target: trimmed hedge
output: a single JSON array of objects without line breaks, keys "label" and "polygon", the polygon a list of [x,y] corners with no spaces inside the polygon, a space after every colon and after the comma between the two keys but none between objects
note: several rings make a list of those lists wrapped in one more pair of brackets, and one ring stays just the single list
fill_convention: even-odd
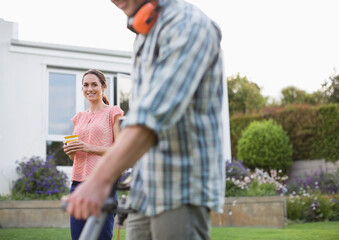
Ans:
[{"label": "trimmed hedge", "polygon": [[294,161],[299,160],[325,159],[334,162],[339,160],[339,104],[330,104],[315,106],[301,104],[299,105],[289,105],[285,107],[275,108],[270,108],[263,110],[259,113],[255,114],[233,115],[230,120],[231,142],[232,156],[237,157],[237,144],[241,136],[241,132],[247,128],[252,121],[260,121],[266,119],[274,119],[278,124],[282,125],[283,129],[287,132],[293,147],[293,155],[292,157]]}]

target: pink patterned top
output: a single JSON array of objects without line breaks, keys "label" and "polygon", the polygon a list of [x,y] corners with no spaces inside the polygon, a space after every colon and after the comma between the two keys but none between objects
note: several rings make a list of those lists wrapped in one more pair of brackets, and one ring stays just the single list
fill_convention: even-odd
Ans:
[{"label": "pink patterned top", "polygon": [[[114,117],[118,114],[124,115],[124,112],[117,106],[109,106],[96,113],[91,113],[87,111],[77,113],[72,119],[74,126],[74,130],[73,134],[79,135],[79,140],[82,140],[84,142],[95,145],[108,147],[113,145],[114,140],[113,129],[114,121]],[[91,172],[99,160],[100,160],[101,156],[94,154],[78,151],[75,154],[74,158],[71,181],[84,181]]]}]

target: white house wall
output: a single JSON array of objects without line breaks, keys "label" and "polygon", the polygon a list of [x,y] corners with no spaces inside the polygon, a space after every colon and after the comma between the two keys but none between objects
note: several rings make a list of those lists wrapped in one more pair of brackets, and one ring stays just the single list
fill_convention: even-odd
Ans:
[{"label": "white house wall", "polygon": [[[106,72],[115,72],[129,74],[131,66],[131,53],[127,52],[88,48],[41,43],[29,42],[17,40],[17,24],[0,19],[0,87],[1,91],[0,98],[2,104],[1,108],[0,127],[0,194],[9,194],[12,183],[17,177],[16,170],[17,165],[15,161],[21,161],[24,157],[39,156],[44,157],[46,153],[47,119],[48,115],[48,68],[55,68],[85,71],[91,68],[96,68]],[[70,172],[70,168],[66,167],[66,171]]]}]

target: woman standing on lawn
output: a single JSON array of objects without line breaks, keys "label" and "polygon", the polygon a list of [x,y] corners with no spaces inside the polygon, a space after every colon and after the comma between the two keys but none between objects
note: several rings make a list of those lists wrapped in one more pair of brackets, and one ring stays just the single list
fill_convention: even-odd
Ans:
[{"label": "woman standing on lawn", "polygon": [[[89,101],[89,109],[83,112],[77,113],[72,119],[74,126],[74,130],[73,134],[79,135],[79,140],[74,141],[64,144],[64,151],[69,157],[73,161],[73,165],[71,181],[71,192],[73,192],[78,185],[85,180],[100,159],[113,144],[119,133],[119,123],[118,118],[123,116],[124,112],[117,106],[110,106],[107,98],[104,93],[105,88],[107,88],[107,82],[103,72],[92,69],[84,73],[82,80],[82,89],[84,97]],[[70,222],[72,239],[75,240],[79,238],[86,221],[82,219],[76,219],[71,216]],[[107,219],[100,235],[100,240],[112,239],[114,218],[114,214],[110,214]]]}]

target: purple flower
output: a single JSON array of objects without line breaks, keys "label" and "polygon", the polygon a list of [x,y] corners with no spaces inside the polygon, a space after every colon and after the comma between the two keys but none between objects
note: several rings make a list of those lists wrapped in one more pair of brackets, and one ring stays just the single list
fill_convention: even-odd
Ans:
[{"label": "purple flower", "polygon": [[17,168],[17,172],[22,176],[18,179],[17,179],[13,185],[13,194],[17,193],[23,195],[28,194],[38,196],[44,195],[48,196],[66,192],[68,188],[66,187],[67,177],[63,172],[58,171],[54,163],[52,158],[49,156],[47,160],[44,160],[38,157],[33,157],[27,161],[20,162]]}]

